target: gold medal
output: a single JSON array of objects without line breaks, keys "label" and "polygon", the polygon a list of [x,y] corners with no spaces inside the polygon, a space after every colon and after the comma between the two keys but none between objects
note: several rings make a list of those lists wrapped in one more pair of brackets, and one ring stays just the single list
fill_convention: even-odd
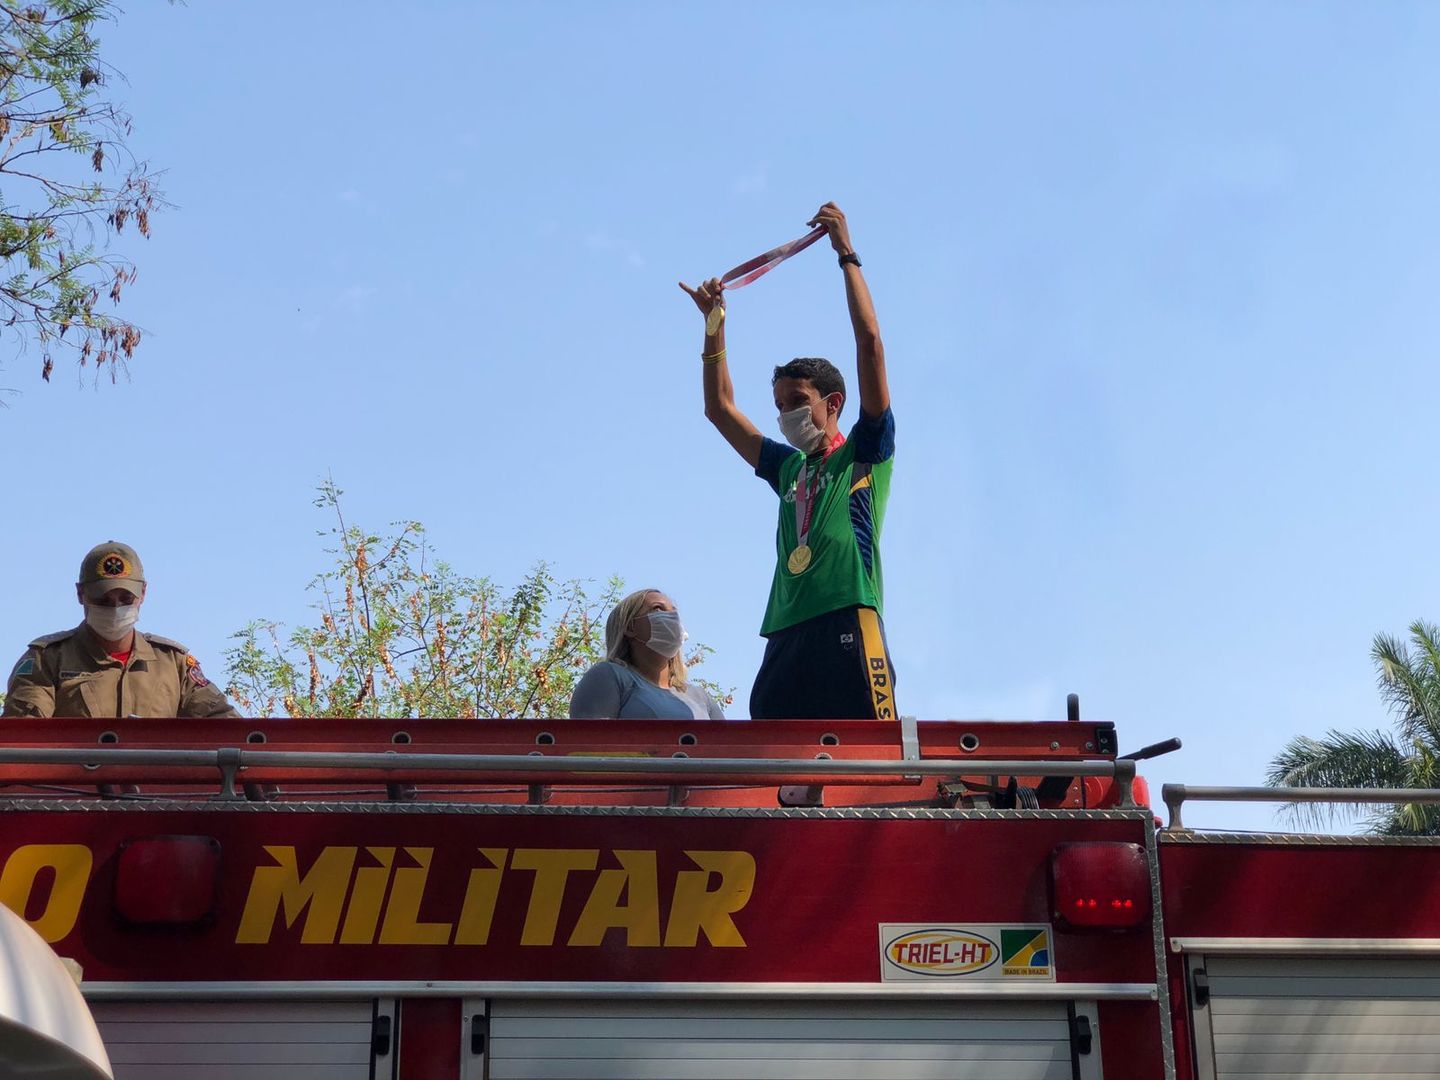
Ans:
[{"label": "gold medal", "polygon": [[808,544],[800,544],[790,554],[787,561],[787,567],[791,573],[797,575],[803,573],[810,565],[812,558],[812,551]]}]

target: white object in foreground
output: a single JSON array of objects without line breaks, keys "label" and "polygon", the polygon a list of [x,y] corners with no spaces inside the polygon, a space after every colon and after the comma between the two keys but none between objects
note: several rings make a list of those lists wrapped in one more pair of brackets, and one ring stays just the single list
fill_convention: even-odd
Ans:
[{"label": "white object in foreground", "polygon": [[111,1067],[96,1025],[75,981],[59,957],[24,920],[0,904],[0,1076],[17,1080],[113,1080]]}]

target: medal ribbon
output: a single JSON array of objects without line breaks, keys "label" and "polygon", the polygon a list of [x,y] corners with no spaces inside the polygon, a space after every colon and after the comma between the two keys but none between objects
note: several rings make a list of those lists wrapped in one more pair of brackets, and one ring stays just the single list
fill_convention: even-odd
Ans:
[{"label": "medal ribbon", "polygon": [[810,483],[808,456],[797,477],[795,501],[796,509],[797,546],[806,546],[810,529],[815,499],[824,465],[831,453],[844,442],[844,435],[839,432],[826,448],[820,461],[816,465],[813,473],[814,483]]},{"label": "medal ribbon", "polygon": [[733,290],[748,285],[775,267],[811,245],[828,232],[824,227],[817,227],[805,236],[781,245],[743,263],[729,271],[721,278],[722,287]]},{"label": "medal ribbon", "polygon": [[811,487],[807,474],[809,469],[808,462],[802,466],[797,479],[795,498],[797,537],[797,548],[806,546],[810,529],[815,497],[818,492],[818,483],[823,467],[823,459],[814,471],[814,488]]}]

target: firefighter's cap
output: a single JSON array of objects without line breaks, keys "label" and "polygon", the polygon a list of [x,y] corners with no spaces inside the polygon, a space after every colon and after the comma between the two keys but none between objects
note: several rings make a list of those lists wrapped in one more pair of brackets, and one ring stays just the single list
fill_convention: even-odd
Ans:
[{"label": "firefighter's cap", "polygon": [[97,599],[113,588],[123,588],[138,597],[144,594],[145,580],[142,564],[134,549],[128,545],[114,541],[108,541],[93,548],[82,560],[78,582],[87,598]]}]

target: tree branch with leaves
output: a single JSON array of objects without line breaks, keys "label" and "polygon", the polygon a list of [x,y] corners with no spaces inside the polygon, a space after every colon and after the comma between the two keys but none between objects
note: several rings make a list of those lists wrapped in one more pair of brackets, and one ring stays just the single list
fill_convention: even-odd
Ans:
[{"label": "tree branch with leaves", "polygon": [[[603,656],[603,618],[621,595],[622,583],[613,577],[595,592],[580,580],[559,581],[544,562],[536,565],[514,589],[505,590],[488,578],[463,575],[435,556],[420,522],[401,521],[383,535],[350,523],[343,512],[340,489],[329,480],[320,486],[315,506],[332,514],[330,566],[312,581],[318,622],[286,633],[279,623],[257,619],[233,636],[238,643],[226,653],[230,681],[226,691],[241,712],[253,716],[352,717],[525,718],[565,716],[576,680]],[[711,650],[699,645],[686,660],[698,664]],[[724,700],[725,692],[701,683]]]},{"label": "tree branch with leaves", "polygon": [[[1267,780],[1271,786],[1440,789],[1440,628],[1420,619],[1410,625],[1408,641],[1389,634],[1377,634],[1371,648],[1380,694],[1394,718],[1396,730],[1347,732],[1332,730],[1318,738],[1303,736],[1292,740],[1270,763]],[[1368,811],[1364,805],[1294,804],[1286,808],[1296,819],[1319,823],[1332,820],[1336,814],[1364,817],[1365,826],[1369,832],[1385,835],[1440,836],[1440,807],[1426,804],[1404,804]]]},{"label": "tree branch with leaves", "polygon": [[60,353],[114,380],[132,357],[143,336],[139,327],[101,306],[104,300],[113,308],[138,275],[133,263],[107,249],[109,240],[131,226],[143,237],[150,236],[151,216],[165,206],[153,172],[130,151],[131,117],[107,92],[120,75],[100,59],[96,26],[119,13],[111,0],[52,0],[46,4],[0,0],[0,262],[0,320],[17,355],[38,346],[42,378],[49,380]]}]

